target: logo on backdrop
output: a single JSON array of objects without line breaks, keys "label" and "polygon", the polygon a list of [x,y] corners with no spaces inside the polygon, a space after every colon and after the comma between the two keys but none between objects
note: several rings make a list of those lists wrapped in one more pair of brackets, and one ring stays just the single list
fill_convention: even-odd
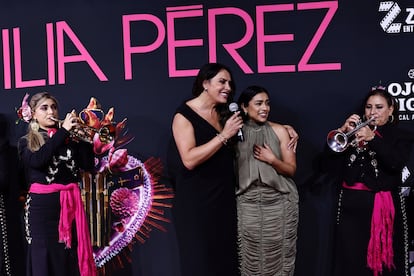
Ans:
[{"label": "logo on backdrop", "polygon": [[[398,3],[393,1],[383,1],[380,2],[378,11],[382,13],[385,12],[385,14],[380,23],[380,25],[385,32],[390,34],[401,33],[414,33],[414,8],[409,7],[404,10],[400,7]],[[402,24],[398,19],[404,19],[404,22]],[[400,15],[400,18],[396,18]]]},{"label": "logo on backdrop", "polygon": [[402,82],[393,82],[388,85],[388,92],[398,100],[399,104],[399,121],[414,121],[414,69],[410,69],[407,74],[410,80]]},{"label": "logo on backdrop", "polygon": [[[250,12],[239,7],[206,7],[202,5],[191,5],[175,7],[166,7],[166,14],[160,17],[154,14],[139,13],[135,14],[123,14],[119,20],[121,24],[118,33],[123,36],[122,50],[114,56],[123,56],[123,67],[125,80],[133,80],[133,67],[141,65],[136,63],[137,57],[155,52],[161,52],[163,60],[167,60],[168,78],[196,76],[199,68],[180,68],[181,60],[188,58],[187,51],[197,47],[204,47],[208,55],[200,58],[203,62],[207,59],[215,63],[221,50],[229,55],[245,74],[261,73],[288,73],[318,71],[340,71],[342,67],[341,61],[315,58],[320,56],[319,44],[333,21],[338,8],[338,1],[313,1],[315,2],[263,5],[258,5]],[[86,64],[99,80],[105,82],[111,79],[110,71],[96,58],[91,50],[100,47],[89,45],[81,39],[86,35],[82,29],[72,28],[72,20],[67,21],[47,22],[45,26],[45,41],[40,44],[45,47],[46,59],[37,60],[39,54],[32,59],[25,59],[32,63],[36,61],[41,68],[48,68],[35,79],[26,79],[24,70],[28,66],[22,62],[26,47],[32,47],[33,41],[28,44],[24,44],[24,36],[28,31],[22,27],[3,28],[0,37],[2,41],[2,62],[4,89],[35,87],[66,84],[66,77],[72,73],[68,67],[69,64],[78,63]],[[289,32],[288,29],[273,33],[268,30],[275,23],[271,20],[277,20],[279,14],[289,14],[292,18],[313,12],[318,15],[315,23],[309,24],[314,30],[304,32],[312,36],[297,40],[304,35]],[[271,61],[268,57],[271,47],[281,44],[301,45],[299,52],[288,62]],[[217,34],[223,29],[220,24],[224,18],[234,21],[235,27],[244,30],[236,41],[227,41]],[[194,35],[180,40],[174,35],[185,22],[205,22],[200,30],[195,29],[198,23],[194,25]],[[138,44],[134,41],[141,36],[139,24],[151,24],[154,28],[155,38]],[[250,45],[257,45],[254,52],[246,54],[246,48]],[[75,49],[73,54],[66,54],[66,48]],[[255,57],[256,61],[249,63],[248,57]]]}]

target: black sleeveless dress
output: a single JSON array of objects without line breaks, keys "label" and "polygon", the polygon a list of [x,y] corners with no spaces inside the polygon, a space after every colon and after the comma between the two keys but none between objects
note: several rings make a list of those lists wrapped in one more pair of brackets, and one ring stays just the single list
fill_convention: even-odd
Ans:
[{"label": "black sleeveless dress", "polygon": [[[237,250],[237,224],[235,194],[235,181],[233,148],[225,145],[208,160],[192,170],[188,170],[183,165],[173,140],[168,152],[168,168],[175,192],[174,204],[172,209],[174,222],[176,230],[181,263],[181,271],[183,276],[216,276],[220,275],[227,276],[238,275]],[[176,110],[189,120],[193,126],[197,145],[202,145],[216,136],[217,130],[184,103]]]}]

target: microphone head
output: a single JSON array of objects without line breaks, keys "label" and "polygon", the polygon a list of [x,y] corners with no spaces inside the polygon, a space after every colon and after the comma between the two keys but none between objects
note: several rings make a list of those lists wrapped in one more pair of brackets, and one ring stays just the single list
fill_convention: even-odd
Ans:
[{"label": "microphone head", "polygon": [[231,112],[235,112],[239,110],[238,104],[234,102],[232,102],[231,104],[230,102],[229,109]]}]

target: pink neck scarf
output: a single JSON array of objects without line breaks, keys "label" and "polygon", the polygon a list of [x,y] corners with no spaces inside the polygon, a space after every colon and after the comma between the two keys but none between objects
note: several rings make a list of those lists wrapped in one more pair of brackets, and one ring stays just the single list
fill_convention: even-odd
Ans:
[{"label": "pink neck scarf", "polygon": [[46,185],[37,183],[33,183],[30,188],[30,193],[43,194],[56,192],[60,192],[60,203],[61,207],[59,223],[59,242],[64,242],[67,248],[71,248],[72,236],[72,223],[74,219],[76,223],[76,229],[78,241],[78,246],[77,250],[78,256],[78,263],[81,276],[95,276],[97,272],[96,269],[96,265],[94,261],[87,220],[84,208],[82,203],[80,191],[79,187],[77,183],[71,183],[67,185],[53,183],[53,184]]},{"label": "pink neck scarf", "polygon": [[[373,212],[371,220],[371,234],[368,246],[367,255],[367,262],[368,266],[373,272],[375,276],[382,274],[383,269],[383,265],[390,270],[395,267],[393,260],[394,253],[393,252],[393,241],[392,241],[395,210],[393,200],[390,191],[380,191],[375,193]],[[342,186],[347,189],[371,191],[364,183],[356,183],[352,187],[343,182]]]}]

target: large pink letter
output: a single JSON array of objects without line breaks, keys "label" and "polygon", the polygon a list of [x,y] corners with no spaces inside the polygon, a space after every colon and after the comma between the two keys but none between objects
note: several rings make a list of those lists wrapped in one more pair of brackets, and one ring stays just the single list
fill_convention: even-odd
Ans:
[{"label": "large pink letter", "polygon": [[55,67],[55,59],[54,52],[55,54],[54,41],[54,32],[53,25],[52,23],[48,23],[47,25],[46,23],[47,44],[48,67],[48,75],[49,85],[53,85],[56,84]]},{"label": "large pink letter", "polygon": [[[124,57],[124,61],[125,79],[128,80],[132,79],[132,63],[131,58],[133,53],[145,53],[153,51],[159,47],[162,43],[165,37],[165,29],[163,24],[161,20],[153,15],[149,14],[134,14],[132,15],[124,15],[122,19],[123,29],[123,35]],[[145,20],[153,23],[157,28],[158,34],[156,40],[151,44],[143,46],[132,46],[131,43],[131,25],[130,27],[132,21],[143,21]]]},{"label": "large pink letter", "polygon": [[2,42],[3,52],[3,62],[4,88],[7,89],[11,89],[11,70],[10,49],[10,44],[9,33],[8,29],[3,29],[2,32],[2,38],[3,44]]},{"label": "large pink letter", "polygon": [[338,7],[338,1],[328,1],[324,2],[320,2],[298,3],[298,10],[320,9],[324,8],[328,8],[327,14],[326,14],[310,43],[298,64],[298,71],[313,71],[336,70],[341,70],[341,63],[328,63],[310,64],[308,63],[314,51],[322,37],[333,17]]},{"label": "large pink letter", "polygon": [[[107,81],[107,78],[92,57],[65,21],[61,21],[56,23],[57,40],[57,49],[58,71],[58,84],[65,84],[65,64],[73,62],[87,62],[90,67],[94,72],[97,76],[100,81]],[[64,32],[73,43],[80,53],[79,55],[75,55],[65,56],[64,49]]]},{"label": "large pink letter", "polygon": [[13,29],[14,51],[15,75],[16,88],[33,87],[40,86],[44,86],[46,83],[45,79],[44,79],[25,81],[22,80],[22,68],[21,49],[20,36],[20,32],[19,28],[15,28]]},{"label": "large pink letter", "polygon": [[259,73],[282,72],[295,72],[295,65],[279,65],[267,66],[265,59],[266,55],[265,50],[265,43],[271,42],[294,41],[294,34],[265,35],[264,14],[267,12],[292,11],[294,8],[293,4],[278,4],[276,5],[257,6],[256,10],[257,22],[257,51],[258,71]]},{"label": "large pink letter", "polygon": [[225,14],[232,15],[237,15],[244,20],[244,22],[246,25],[246,30],[244,36],[238,41],[233,43],[229,43],[223,44],[223,46],[240,67],[244,73],[251,74],[254,72],[248,65],[245,60],[241,57],[237,50],[245,46],[251,39],[253,35],[254,31],[254,25],[253,21],[246,11],[236,8],[228,7],[230,8],[222,8],[212,9],[208,11],[209,33],[210,62],[214,62],[217,61],[216,30],[216,16]]},{"label": "large pink letter", "polygon": [[168,52],[168,57],[169,77],[175,77],[194,76],[198,73],[198,69],[178,70],[176,67],[176,55],[175,49],[179,47],[203,46],[203,39],[197,39],[177,40],[175,37],[175,19],[179,18],[198,17],[203,16],[202,5],[195,5],[193,6],[175,7],[171,7],[167,8],[167,30]]}]

